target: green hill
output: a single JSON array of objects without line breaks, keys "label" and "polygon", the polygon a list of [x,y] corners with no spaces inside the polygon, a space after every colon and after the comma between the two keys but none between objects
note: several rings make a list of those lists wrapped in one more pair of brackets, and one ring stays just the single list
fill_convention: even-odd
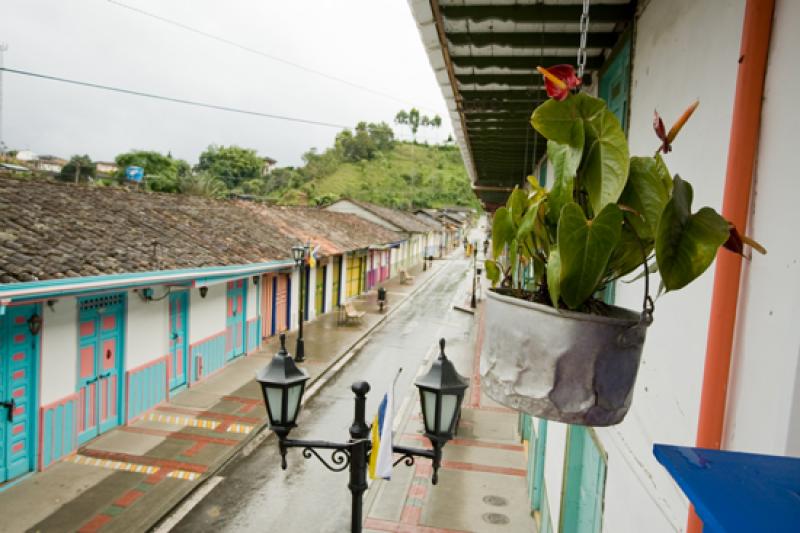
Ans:
[{"label": "green hill", "polygon": [[479,204],[471,189],[469,180],[458,147],[442,145],[432,146],[396,141],[390,148],[380,151],[375,151],[371,158],[350,162],[339,160],[323,161],[325,154],[315,155],[307,159],[307,166],[291,171],[307,177],[302,184],[289,180],[286,186],[274,191],[270,196],[281,203],[298,204],[326,204],[344,197],[367,201],[397,208],[426,207],[439,207],[455,205],[469,206],[479,208]]}]

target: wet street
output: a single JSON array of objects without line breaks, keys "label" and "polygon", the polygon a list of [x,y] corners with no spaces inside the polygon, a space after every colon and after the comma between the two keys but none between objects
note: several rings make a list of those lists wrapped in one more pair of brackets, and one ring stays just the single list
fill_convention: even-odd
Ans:
[{"label": "wet street", "polygon": [[[371,388],[367,403],[367,423],[371,421],[383,395],[389,389],[399,367],[403,368],[395,387],[395,410],[399,409],[407,396],[413,401],[418,393],[413,385],[418,368],[432,354],[440,337],[446,337],[449,347],[456,349],[468,340],[473,316],[453,309],[454,304],[464,304],[468,295],[472,262],[465,259],[454,259],[425,287],[414,295],[368,337],[352,360],[322,387],[318,393],[306,403],[298,418],[298,427],[289,435],[293,438],[346,441],[353,414],[353,395],[350,389],[352,383],[359,380],[369,381]],[[281,471],[277,440],[271,436],[248,456],[234,461],[209,482],[217,484],[172,531],[256,531],[339,532],[349,530],[351,505],[347,471],[338,473],[329,472],[316,458],[304,459],[299,449],[290,449],[287,456],[289,468]],[[306,354],[308,360],[315,354]]]}]

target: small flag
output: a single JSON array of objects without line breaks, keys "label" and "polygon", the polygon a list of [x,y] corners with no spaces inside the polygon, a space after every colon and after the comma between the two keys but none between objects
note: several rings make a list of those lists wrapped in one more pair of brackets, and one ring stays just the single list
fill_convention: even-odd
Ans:
[{"label": "small flag", "polygon": [[393,445],[392,441],[393,419],[393,406],[392,391],[384,395],[372,425],[371,430],[372,449],[370,455],[369,470],[370,478],[374,479],[378,477],[385,479],[390,479],[393,466]]},{"label": "small flag", "polygon": [[315,246],[310,252],[309,254],[308,263],[309,267],[314,268],[315,268],[318,258],[319,246]]}]

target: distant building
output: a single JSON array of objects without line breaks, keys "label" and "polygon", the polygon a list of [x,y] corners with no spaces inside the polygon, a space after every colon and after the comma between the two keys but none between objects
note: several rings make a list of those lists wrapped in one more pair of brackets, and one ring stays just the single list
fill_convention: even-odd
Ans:
[{"label": "distant building", "polygon": [[29,150],[19,150],[16,155],[16,159],[20,161],[33,161],[37,160],[39,156],[35,153]]},{"label": "distant building", "polygon": [[276,166],[277,161],[271,158],[267,157],[262,157],[263,163],[261,173],[262,177],[267,176],[271,170]]},{"label": "distant building", "polygon": [[114,162],[97,161],[95,163],[96,173],[103,175],[112,175],[116,173],[119,169],[118,165]]},{"label": "distant building", "polygon": [[35,170],[43,172],[54,173],[60,173],[65,165],[67,164],[67,160],[62,159],[56,156],[50,155],[41,155],[32,162]]}]

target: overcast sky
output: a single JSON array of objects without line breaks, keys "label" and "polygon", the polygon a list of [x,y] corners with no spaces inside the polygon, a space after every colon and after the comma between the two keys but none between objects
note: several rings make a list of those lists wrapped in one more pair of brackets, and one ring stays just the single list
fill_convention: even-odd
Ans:
[{"label": "overcast sky", "polygon": [[[416,105],[425,113],[441,115],[444,127],[419,138],[434,141],[446,138],[451,129],[445,106],[406,0],[225,0],[115,0],[281,58],[396,97],[403,101],[380,96],[221,43],[131,11],[106,0],[0,0],[0,42],[6,42],[5,67],[214,104],[353,126],[358,120],[390,122],[398,110]],[[63,156],[87,152],[94,160],[111,160],[118,153],[134,149],[159,150],[195,163],[200,152],[210,144],[240,145],[277,159],[280,165],[299,165],[302,153],[314,146],[321,150],[331,145],[338,129],[235,114],[130,96],[5,73],[3,77],[3,137],[9,148]],[[408,131],[392,125],[399,136],[409,138]]]}]

